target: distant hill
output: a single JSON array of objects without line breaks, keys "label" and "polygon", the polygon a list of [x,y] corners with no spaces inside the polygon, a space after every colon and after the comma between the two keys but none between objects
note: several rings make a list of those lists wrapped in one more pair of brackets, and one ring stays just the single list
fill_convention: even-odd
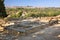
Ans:
[{"label": "distant hill", "polygon": [[33,6],[6,6],[6,8],[44,8],[42,9],[47,8],[51,8],[56,9],[60,9],[60,7],[45,7]]}]

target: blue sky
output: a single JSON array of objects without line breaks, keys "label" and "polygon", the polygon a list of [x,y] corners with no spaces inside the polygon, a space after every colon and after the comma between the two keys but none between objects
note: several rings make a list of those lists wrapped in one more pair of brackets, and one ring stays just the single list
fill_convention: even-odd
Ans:
[{"label": "blue sky", "polygon": [[6,6],[35,6],[48,7],[60,7],[60,0],[5,0],[5,2],[4,2]]}]

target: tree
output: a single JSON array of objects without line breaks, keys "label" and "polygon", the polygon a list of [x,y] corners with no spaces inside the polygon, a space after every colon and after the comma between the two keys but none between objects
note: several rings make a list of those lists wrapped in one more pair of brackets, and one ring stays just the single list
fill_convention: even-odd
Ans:
[{"label": "tree", "polygon": [[4,17],[2,18],[7,17],[6,10],[5,12],[4,0],[0,0],[0,17]]}]

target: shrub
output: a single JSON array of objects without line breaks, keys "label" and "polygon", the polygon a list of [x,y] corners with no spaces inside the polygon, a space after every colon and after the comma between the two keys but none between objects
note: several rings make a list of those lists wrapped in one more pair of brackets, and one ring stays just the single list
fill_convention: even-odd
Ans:
[{"label": "shrub", "polygon": [[17,13],[13,14],[11,14],[12,19],[13,18],[17,18],[21,17],[22,13],[22,11],[18,11]]}]

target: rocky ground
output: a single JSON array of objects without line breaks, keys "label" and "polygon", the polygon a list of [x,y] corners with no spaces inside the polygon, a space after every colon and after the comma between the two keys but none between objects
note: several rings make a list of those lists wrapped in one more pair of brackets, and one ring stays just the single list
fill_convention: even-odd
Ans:
[{"label": "rocky ground", "polygon": [[[60,40],[60,24],[56,24],[48,27],[44,27],[44,29],[37,29],[35,30],[39,30],[33,33],[29,33],[28,35],[22,36],[19,35],[17,36],[16,37],[10,34],[7,34],[6,31],[2,32],[0,32],[0,39],[3,40]],[[38,18],[38,20],[36,19],[29,20],[31,19],[25,20],[21,20],[24,21],[31,21],[31,22],[34,21],[47,23],[48,21],[49,20],[44,20],[43,18],[43,20]],[[4,22],[6,21],[1,20],[3,23],[0,24],[5,24],[6,26],[9,25],[14,25],[14,23],[10,23],[12,24],[8,23],[9,24],[6,23]],[[21,21],[19,20],[20,21],[15,21],[17,22]],[[3,25],[3,27],[4,27],[4,26]],[[29,23],[29,22],[28,22],[28,23]]]},{"label": "rocky ground", "polygon": [[[29,36],[22,36],[18,37],[18,39],[16,40],[60,40],[60,24],[56,24],[56,25],[51,26],[42,30],[36,32],[28,35]],[[37,30],[38,30],[38,29],[37,28]]]}]

